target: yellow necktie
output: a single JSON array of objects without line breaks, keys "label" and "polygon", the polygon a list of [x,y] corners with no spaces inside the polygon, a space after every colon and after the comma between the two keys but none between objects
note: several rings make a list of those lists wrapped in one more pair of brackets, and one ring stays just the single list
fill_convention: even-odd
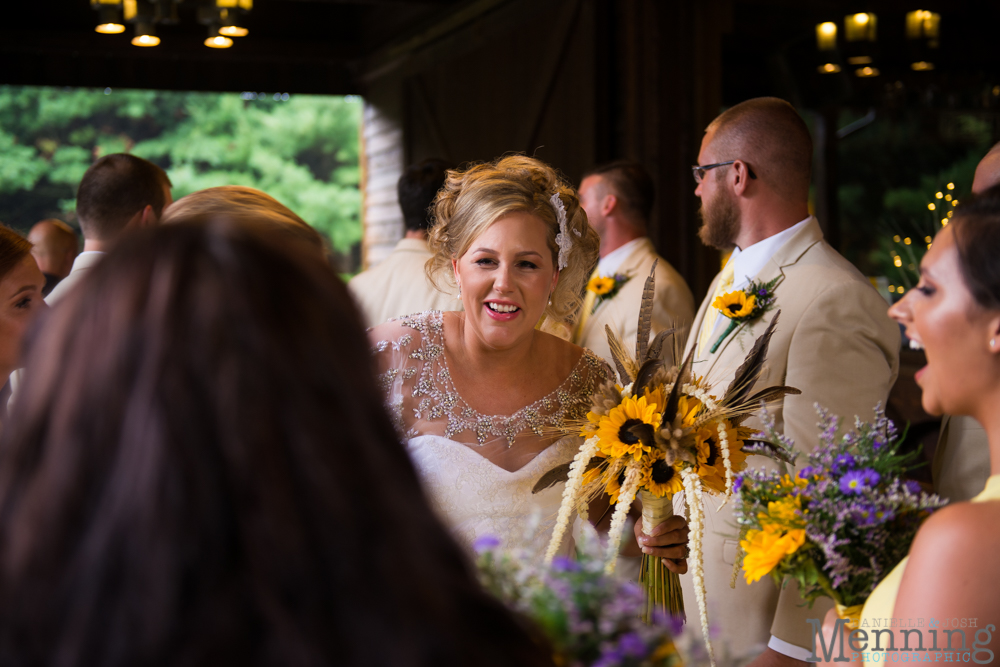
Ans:
[{"label": "yellow necktie", "polygon": [[716,298],[725,294],[733,284],[734,280],[734,270],[731,261],[722,269],[715,291],[704,316],[698,344],[698,356],[702,356],[704,352],[710,345],[710,337],[712,333],[720,311],[711,305]]},{"label": "yellow necktie", "polygon": [[[584,298],[580,313],[579,320],[573,332],[572,342],[579,345],[584,327],[594,308],[594,304],[597,296],[593,291],[587,289]],[[598,276],[598,271],[596,266],[589,279],[592,280]]]}]

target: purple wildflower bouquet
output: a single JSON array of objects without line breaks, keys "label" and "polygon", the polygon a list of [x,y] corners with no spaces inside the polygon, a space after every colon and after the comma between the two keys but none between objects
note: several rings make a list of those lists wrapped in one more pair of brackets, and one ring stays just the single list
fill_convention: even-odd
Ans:
[{"label": "purple wildflower bouquet", "polygon": [[[916,482],[903,479],[904,472],[913,467],[920,452],[900,453],[900,436],[879,406],[874,423],[864,423],[856,419],[854,429],[838,438],[838,419],[817,406],[821,431],[817,448],[808,456],[808,465],[793,476],[786,471],[747,470],[737,481],[739,499],[736,514],[741,530],[742,565],[748,584],[769,573],[780,584],[786,575],[798,581],[803,597],[811,603],[819,596],[831,597],[837,604],[840,617],[858,619],[862,605],[877,585],[906,555],[921,523],[944,502],[935,495],[924,493]],[[760,435],[794,461],[791,441],[776,432],[772,418],[764,412],[765,433]]]},{"label": "purple wildflower bouquet", "polygon": [[[583,541],[597,548],[580,548],[575,559],[556,557],[550,566],[536,566],[529,555],[504,551],[496,538],[481,538],[476,544],[480,577],[486,588],[510,608],[535,624],[550,643],[556,664],[571,667],[677,667],[683,664],[674,641],[682,633],[683,621],[659,614],[650,625],[640,620],[646,606],[643,590],[638,584],[607,575],[598,537],[594,535]],[[702,644],[689,642],[696,652]]]}]

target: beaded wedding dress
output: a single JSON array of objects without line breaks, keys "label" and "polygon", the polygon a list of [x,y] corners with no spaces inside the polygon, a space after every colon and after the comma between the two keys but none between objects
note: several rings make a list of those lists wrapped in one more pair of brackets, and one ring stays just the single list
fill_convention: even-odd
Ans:
[{"label": "beaded wedding dress", "polygon": [[[505,548],[524,549],[535,554],[545,551],[561,501],[563,482],[532,495],[532,488],[545,472],[572,459],[582,442],[577,436],[567,436],[546,447],[518,470],[508,471],[486,457],[499,448],[515,447],[537,449],[552,439],[551,430],[586,416],[595,386],[604,380],[603,362],[586,350],[571,372],[556,390],[510,415],[483,415],[468,405],[454,387],[444,351],[444,318],[440,311],[430,311],[395,320],[379,328],[380,338],[374,350],[379,370],[379,381],[392,414],[434,508],[459,541],[470,550],[479,538],[496,537]],[[569,550],[572,544],[568,539],[562,550]]]}]

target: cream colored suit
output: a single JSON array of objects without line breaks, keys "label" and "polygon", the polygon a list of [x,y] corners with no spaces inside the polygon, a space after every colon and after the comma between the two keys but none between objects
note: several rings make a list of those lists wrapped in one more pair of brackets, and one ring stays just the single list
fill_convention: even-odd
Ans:
[{"label": "cream colored suit", "polygon": [[[633,346],[637,333],[638,317],[644,284],[654,261],[658,259],[655,278],[655,299],[652,320],[652,334],[673,327],[681,328],[679,341],[683,345],[694,314],[693,295],[682,276],[665,260],[656,253],[652,243],[648,238],[644,239],[615,272],[631,277],[613,298],[602,301],[584,323],[576,344],[590,349],[598,356],[613,364],[604,326],[609,325],[627,345]],[[672,363],[669,346],[665,350],[667,363]]]},{"label": "cream colored suit", "polygon": [[348,286],[361,309],[367,326],[373,327],[393,318],[429,310],[449,311],[462,309],[461,301],[436,289],[425,276],[424,267],[432,255],[425,240],[404,238],[398,242],[391,254],[376,266],[353,277]]},{"label": "cream colored suit", "polygon": [[48,305],[52,306],[65,297],[90,271],[95,266],[100,262],[105,253],[94,251],[88,251],[79,254],[75,259],[70,273],[55,287],[45,300]]},{"label": "cream colored suit", "polygon": [[[897,374],[900,339],[899,327],[887,316],[887,304],[860,272],[825,242],[817,221],[813,218],[780,247],[754,279],[763,282],[777,278],[774,307],[757,320],[735,330],[712,355],[707,349],[694,358],[693,372],[708,379],[717,396],[724,392],[745,355],[779,309],[782,313],[770,346],[765,368],[757,386],[788,385],[801,389],[802,395],[785,397],[784,402],[771,408],[777,427],[794,440],[799,451],[810,452],[817,442],[817,417],[813,404],[819,403],[851,425],[855,415],[871,420],[876,403],[884,404]],[[809,649],[810,629],[805,618],[822,618],[829,606],[819,602],[811,609],[803,608],[794,583],[780,592],[768,577],[748,586],[741,572],[734,589],[730,588],[738,531],[730,504],[717,513],[718,501],[706,495],[706,528],[704,542],[704,563],[709,619],[733,655],[743,656],[763,649],[772,635],[786,643]],[[717,276],[696,316],[685,354],[697,343],[697,334],[714,292]],[[681,577],[687,609],[697,609],[690,573]],[[754,467],[771,466],[770,460],[752,456],[747,463]],[[724,318],[712,338],[713,342],[727,322]],[[761,425],[755,418],[745,423],[752,428]]]}]

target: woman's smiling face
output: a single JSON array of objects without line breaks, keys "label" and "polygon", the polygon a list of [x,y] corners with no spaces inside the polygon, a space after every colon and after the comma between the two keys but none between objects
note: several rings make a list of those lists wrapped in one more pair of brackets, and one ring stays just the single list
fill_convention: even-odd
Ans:
[{"label": "woman's smiling face", "polygon": [[524,212],[515,212],[498,219],[471,243],[467,251],[457,260],[453,260],[456,279],[460,287],[466,315],[466,326],[472,327],[479,339],[489,348],[507,349],[530,335],[541,317],[558,280],[551,251],[548,245],[546,224],[537,216]]},{"label": "woman's smiling face", "polygon": [[919,284],[889,309],[889,315],[905,326],[907,336],[925,350],[928,365],[918,371],[915,378],[922,389],[922,405],[929,414],[975,415],[979,403],[995,382],[996,349],[1000,349],[995,330],[999,315],[977,304],[965,281],[960,264],[960,257],[951,225],[940,231],[921,263]]}]

